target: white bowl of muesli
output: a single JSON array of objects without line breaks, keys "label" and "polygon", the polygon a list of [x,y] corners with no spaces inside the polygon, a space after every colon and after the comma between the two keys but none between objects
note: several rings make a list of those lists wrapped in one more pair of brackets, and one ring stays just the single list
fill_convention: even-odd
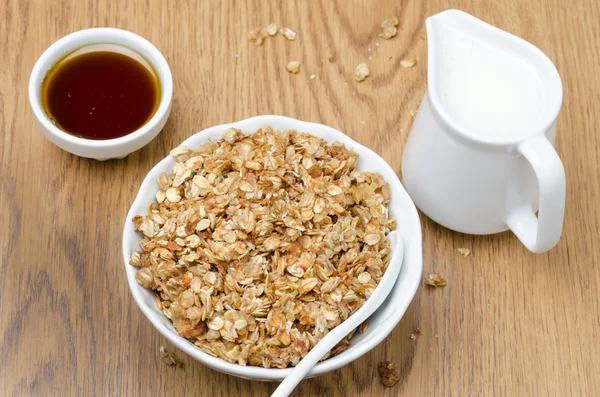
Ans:
[{"label": "white bowl of muesli", "polygon": [[213,369],[242,378],[266,381],[281,381],[320,339],[364,304],[376,287],[387,267],[393,252],[387,235],[394,229],[403,241],[404,249],[401,272],[390,295],[372,316],[324,357],[307,375],[312,377],[340,368],[371,350],[387,336],[401,319],[420,285],[422,269],[421,229],[417,211],[395,172],[380,156],[331,127],[280,116],[258,116],[234,123],[208,128],[187,139],[148,173],[128,214],[124,229],[123,254],[128,282],[135,301],[154,327],[179,349]]}]

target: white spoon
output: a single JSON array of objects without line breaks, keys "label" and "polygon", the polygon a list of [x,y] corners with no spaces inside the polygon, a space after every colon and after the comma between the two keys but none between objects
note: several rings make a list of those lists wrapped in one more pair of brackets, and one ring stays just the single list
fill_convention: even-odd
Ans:
[{"label": "white spoon", "polygon": [[342,323],[333,329],[296,365],[292,371],[282,382],[270,397],[287,397],[305,376],[321,358],[349,333],[363,322],[376,310],[380,307],[391,291],[397,280],[401,267],[403,259],[403,244],[396,231],[393,231],[388,234],[391,244],[392,255],[388,266],[378,285],[368,300],[358,310]]}]

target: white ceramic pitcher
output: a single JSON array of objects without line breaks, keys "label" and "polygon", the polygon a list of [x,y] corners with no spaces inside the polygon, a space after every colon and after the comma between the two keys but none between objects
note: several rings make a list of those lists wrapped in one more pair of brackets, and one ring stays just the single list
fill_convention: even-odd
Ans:
[{"label": "white ceramic pitcher", "polygon": [[461,11],[449,10],[427,18],[428,52],[428,87],[413,124],[403,155],[402,170],[405,186],[417,206],[434,221],[453,230],[471,234],[491,234],[511,229],[527,248],[534,252],[545,252],[557,244],[562,231],[565,200],[565,175],[563,166],[553,146],[556,130],[555,124],[562,102],[562,86],[558,72],[548,57],[530,43],[487,24]]}]

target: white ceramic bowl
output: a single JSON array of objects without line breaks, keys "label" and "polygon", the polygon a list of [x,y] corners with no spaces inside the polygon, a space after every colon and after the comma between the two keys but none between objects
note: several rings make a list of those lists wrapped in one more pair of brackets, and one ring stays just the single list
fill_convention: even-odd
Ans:
[{"label": "white ceramic bowl", "polygon": [[[359,154],[358,169],[380,172],[391,186],[390,214],[397,219],[397,230],[403,241],[404,251],[402,269],[394,288],[385,302],[371,317],[366,332],[354,336],[348,349],[343,352],[316,365],[309,373],[309,377],[320,375],[344,366],[372,349],[386,337],[403,316],[421,281],[422,267],[422,240],[420,223],[416,209],[392,168],[379,156],[369,149],[357,143],[344,134],[330,127],[319,124],[304,122],[281,116],[259,116],[230,124],[215,126],[202,131],[185,140],[182,144],[191,147],[198,147],[210,138],[218,139],[227,128],[234,127],[240,129],[244,132],[251,133],[262,127],[270,126],[279,130],[292,129],[303,132],[309,132],[324,139],[330,143],[338,140]],[[178,348],[204,364],[219,371],[242,378],[267,381],[280,381],[290,373],[291,369],[270,369],[234,364],[207,354],[184,338],[179,336],[170,322],[157,307],[153,293],[139,285],[135,278],[136,268],[128,264],[132,251],[140,249],[138,242],[141,236],[134,229],[132,218],[136,215],[146,215],[148,206],[155,200],[154,195],[159,189],[157,178],[161,172],[171,172],[175,160],[170,155],[156,165],[148,174],[142,183],[138,194],[127,216],[123,237],[123,257],[129,285],[134,298],[142,311],[158,331]]]},{"label": "white ceramic bowl", "polygon": [[[39,126],[46,137],[55,144],[66,151],[79,156],[103,160],[111,158],[122,158],[146,145],[159,133],[165,124],[170,113],[173,87],[171,71],[165,59],[158,49],[147,40],[131,32],[119,29],[109,28],[93,28],[75,32],[64,37],[55,42],[43,53],[34,66],[29,80],[29,97],[31,106]],[[161,96],[159,105],[153,117],[145,124],[137,130],[120,138],[105,140],[90,140],[71,135],[61,130],[51,122],[42,106],[41,93],[42,83],[47,73],[57,61],[66,55],[78,49],[91,44],[115,44],[123,46],[135,51],[153,66],[158,76],[161,87]]]}]

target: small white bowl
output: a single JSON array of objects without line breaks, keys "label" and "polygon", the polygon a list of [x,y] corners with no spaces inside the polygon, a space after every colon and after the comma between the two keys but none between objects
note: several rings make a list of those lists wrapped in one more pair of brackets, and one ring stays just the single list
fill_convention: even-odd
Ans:
[{"label": "small white bowl", "polygon": [[[75,32],[64,37],[55,42],[43,53],[34,66],[29,80],[29,98],[33,112],[42,131],[47,138],[62,149],[76,155],[101,160],[113,158],[122,158],[146,145],[159,133],[165,124],[170,114],[173,87],[171,71],[165,59],[158,49],[147,40],[131,32],[119,29],[109,28],[94,28]],[[47,73],[57,61],[66,55],[80,48],[92,44],[115,44],[127,47],[144,57],[154,68],[159,78],[161,89],[161,96],[158,108],[152,118],[136,131],[122,137],[108,140],[90,140],[71,135],[61,130],[51,122],[42,106],[41,91],[42,83]]]},{"label": "small white bowl", "polygon": [[[308,132],[323,138],[330,143],[337,141],[341,142],[359,154],[358,169],[379,172],[391,186],[391,200],[389,204],[389,212],[397,221],[397,231],[403,240],[404,250],[402,269],[395,285],[387,299],[369,319],[369,325],[366,331],[353,337],[347,350],[336,356],[319,363],[309,372],[308,377],[320,375],[344,366],[372,349],[386,337],[403,316],[421,281],[422,267],[422,240],[420,223],[415,206],[392,169],[383,159],[371,150],[357,143],[344,134],[330,127],[324,125],[300,121],[282,116],[259,116],[230,124],[215,126],[202,131],[185,140],[181,145],[196,148],[210,139],[217,140],[227,128],[234,127],[248,134],[267,126],[280,130],[293,129],[303,132]],[[270,369],[234,364],[208,354],[178,334],[171,323],[157,307],[153,293],[143,287],[135,280],[136,268],[128,264],[133,251],[140,249],[139,243],[140,234],[135,231],[131,219],[136,215],[145,215],[150,204],[155,201],[154,197],[159,188],[157,181],[158,175],[163,172],[171,172],[175,160],[169,155],[151,170],[143,181],[137,196],[127,215],[123,235],[123,259],[130,289],[137,304],[156,329],[179,349],[208,366],[219,371],[242,378],[265,381],[280,381],[290,373],[291,369]]]}]

